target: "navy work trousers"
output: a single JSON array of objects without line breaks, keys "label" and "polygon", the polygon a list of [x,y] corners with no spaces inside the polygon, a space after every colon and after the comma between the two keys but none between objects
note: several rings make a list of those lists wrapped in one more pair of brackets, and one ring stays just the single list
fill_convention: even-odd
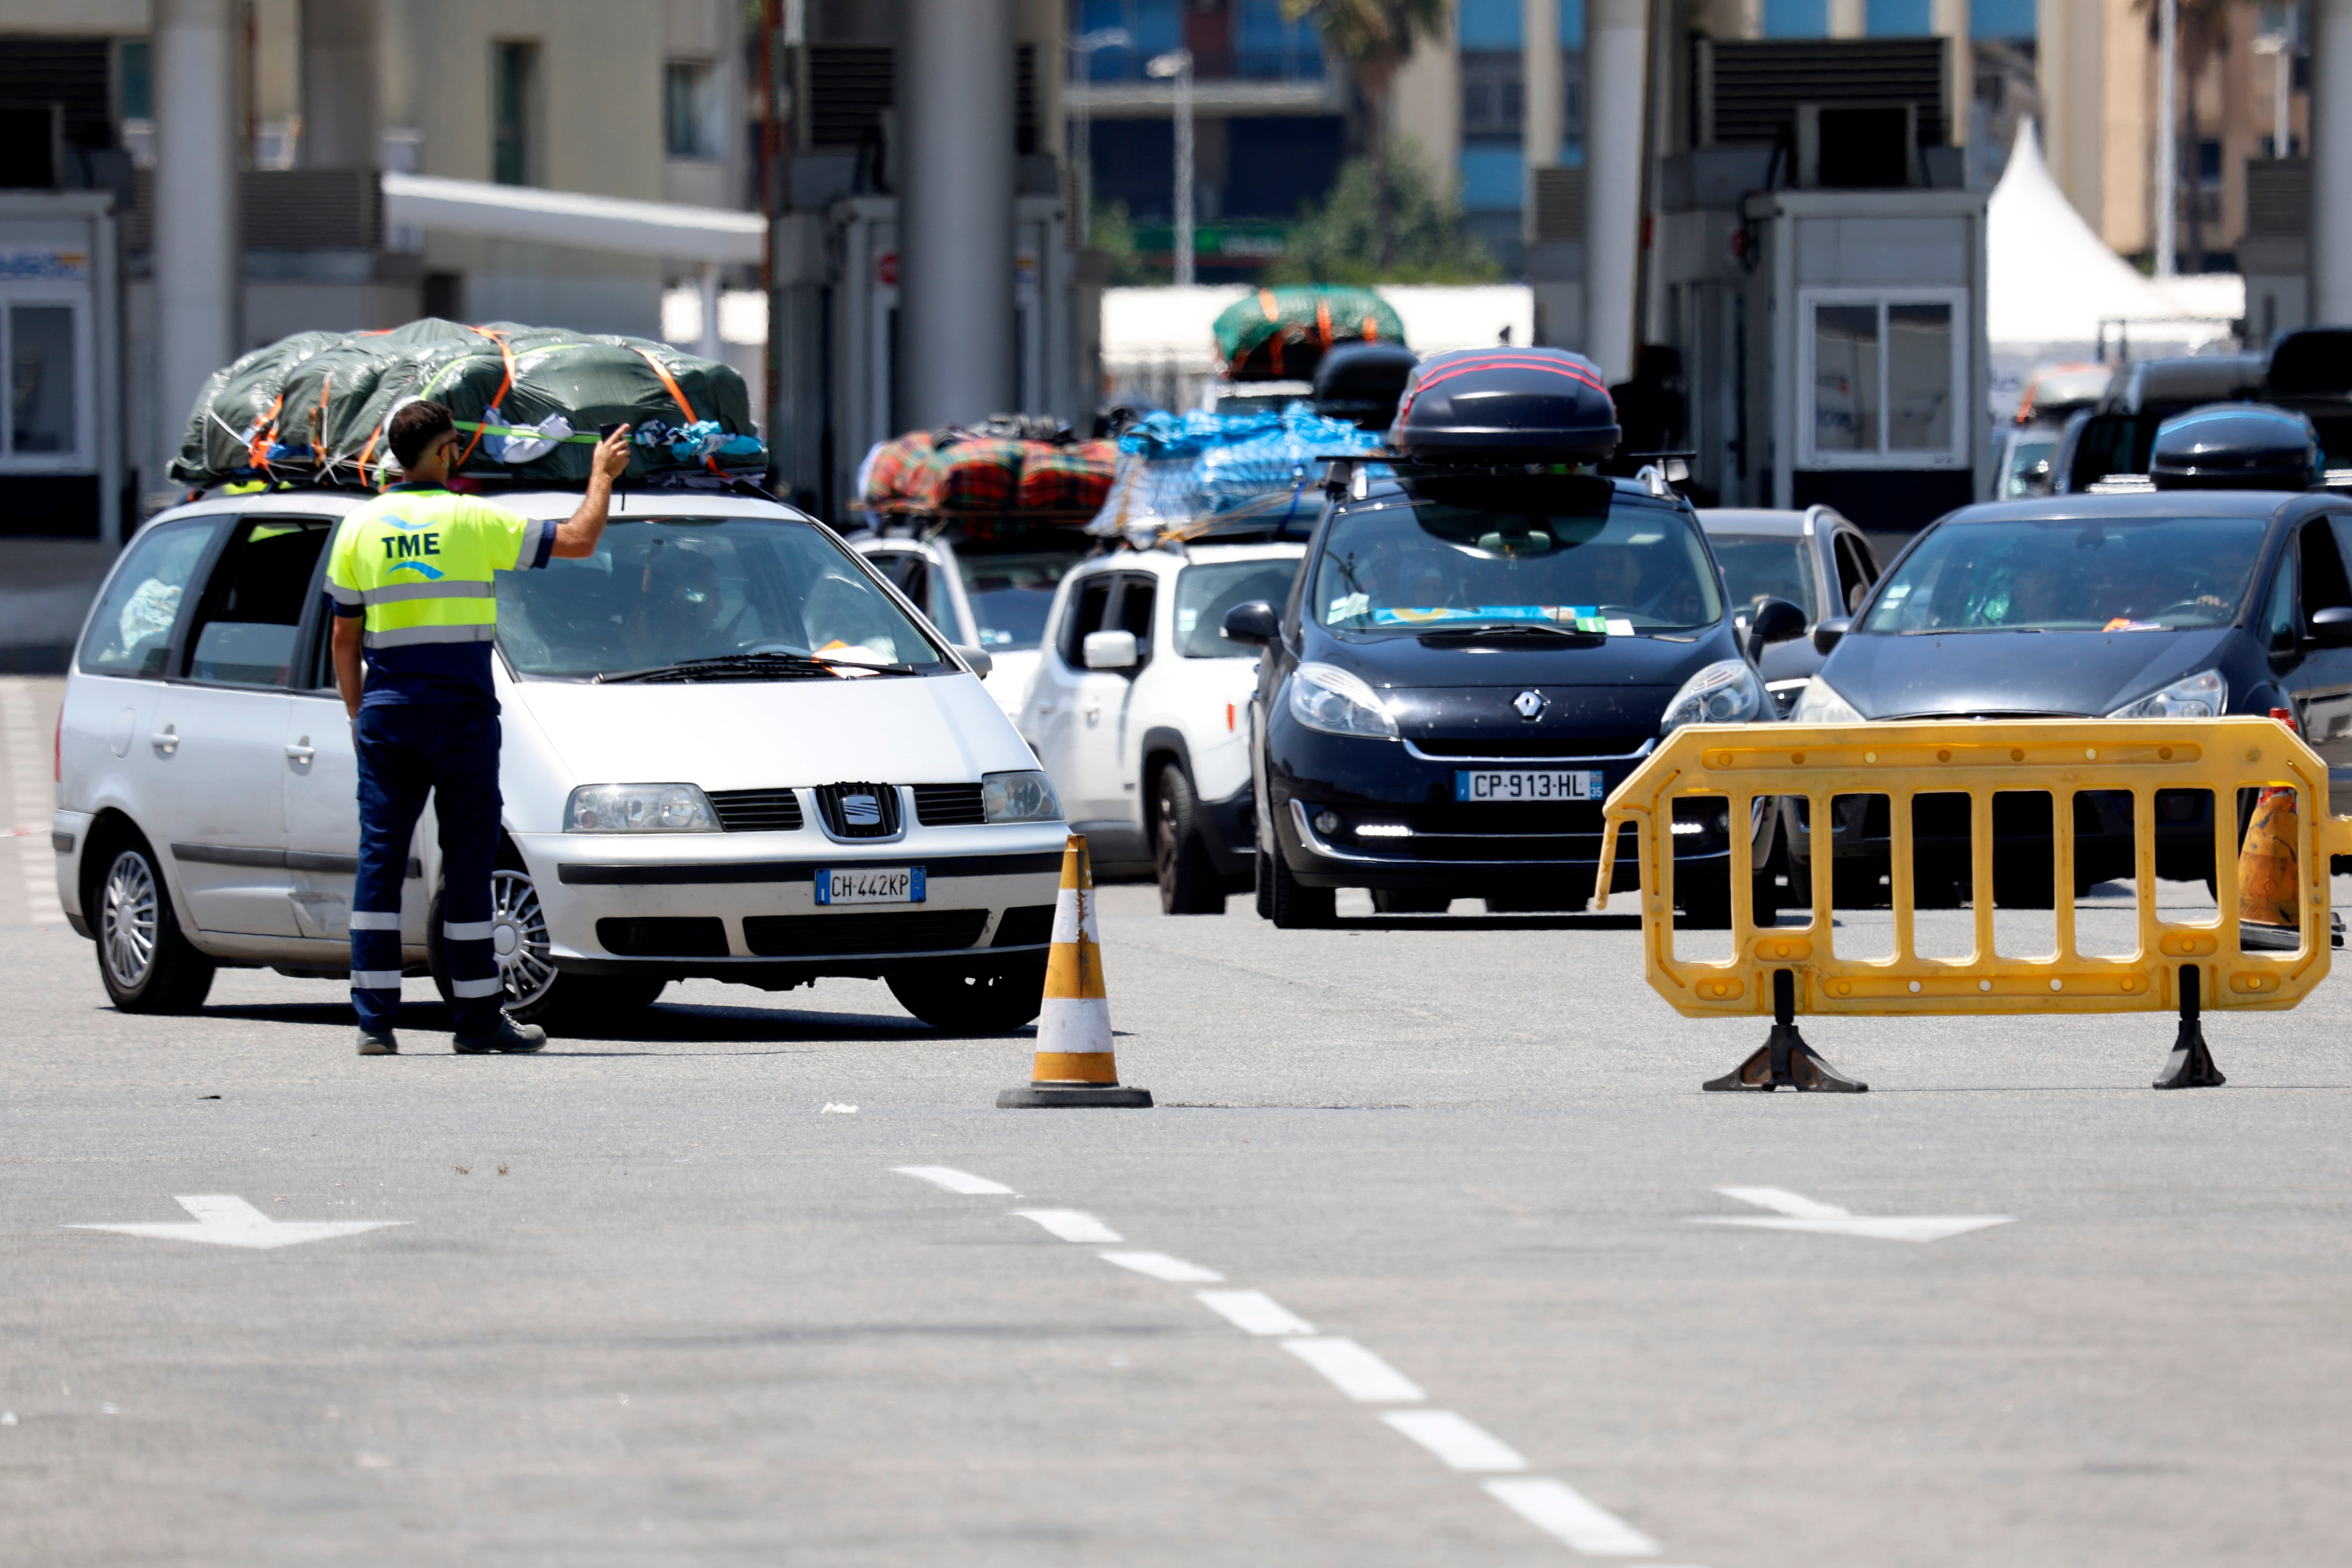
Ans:
[{"label": "navy work trousers", "polygon": [[491,1033],[499,1025],[502,987],[492,946],[490,881],[500,831],[499,719],[496,714],[469,705],[383,705],[362,707],[356,728],[361,833],[359,861],[352,908],[352,997],[362,1030],[392,1030],[401,999],[401,899],[414,830],[430,792],[436,803],[444,883],[444,939],[455,995],[456,1033],[468,1038]]}]

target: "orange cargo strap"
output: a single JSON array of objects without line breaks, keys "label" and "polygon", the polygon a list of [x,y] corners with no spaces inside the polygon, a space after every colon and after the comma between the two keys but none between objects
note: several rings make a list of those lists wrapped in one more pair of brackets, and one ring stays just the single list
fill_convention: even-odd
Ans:
[{"label": "orange cargo strap", "polygon": [[284,394],[282,391],[274,400],[268,413],[254,425],[247,447],[247,455],[252,465],[268,471],[270,466],[268,460],[268,450],[275,434],[277,417],[282,406]]},{"label": "orange cargo strap", "polygon": [[[502,362],[502,379],[499,389],[485,407],[499,407],[512,387],[515,365],[511,348],[505,334],[481,327],[468,327],[468,329],[495,342],[499,349]],[[469,459],[481,440],[482,433],[478,426],[473,433],[464,451],[452,468],[460,467]]]},{"label": "orange cargo strap", "polygon": [[1317,317],[1321,346],[1327,349],[1332,344],[1334,335],[1328,298],[1318,298],[1317,308]]},{"label": "orange cargo strap", "polygon": [[[636,351],[644,358],[683,413],[688,423],[692,425],[698,418],[678,384],[664,366],[649,351],[637,348]],[[713,455],[706,455],[704,460],[707,467],[715,475],[720,472]]]}]

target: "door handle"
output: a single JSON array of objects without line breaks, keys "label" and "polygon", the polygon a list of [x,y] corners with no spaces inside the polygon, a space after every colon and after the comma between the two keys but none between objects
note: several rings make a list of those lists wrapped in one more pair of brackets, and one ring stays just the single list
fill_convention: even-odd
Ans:
[{"label": "door handle", "polygon": [[174,726],[167,726],[163,730],[151,734],[151,745],[156,749],[169,755],[174,753],[179,741]]},{"label": "door handle", "polygon": [[297,743],[285,746],[284,752],[289,758],[298,762],[309,762],[315,755],[315,747],[310,745],[307,735]]}]

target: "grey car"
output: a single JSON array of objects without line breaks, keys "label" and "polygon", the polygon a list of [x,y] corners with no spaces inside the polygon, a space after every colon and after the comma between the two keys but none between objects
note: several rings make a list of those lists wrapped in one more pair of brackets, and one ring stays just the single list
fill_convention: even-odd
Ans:
[{"label": "grey car", "polygon": [[[1696,514],[1719,565],[1743,635],[1755,611],[1766,598],[1784,599],[1804,611],[1808,631],[1823,620],[1845,617],[1859,606],[1882,570],[1861,528],[1830,507],[1817,506],[1800,510],[1706,508]],[[1759,654],[1759,666],[1780,713],[1785,717],[1823,659],[1808,635],[1767,645]]]}]

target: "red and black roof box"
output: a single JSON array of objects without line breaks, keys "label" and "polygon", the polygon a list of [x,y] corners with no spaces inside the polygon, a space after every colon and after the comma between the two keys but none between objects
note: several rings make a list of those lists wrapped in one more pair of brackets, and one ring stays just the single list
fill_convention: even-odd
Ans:
[{"label": "red and black roof box", "polygon": [[1601,461],[1612,453],[1622,436],[1612,399],[1596,365],[1580,355],[1558,349],[1503,347],[1450,350],[1422,361],[1405,392],[1389,436],[1390,447],[1417,460],[1582,463]]}]

